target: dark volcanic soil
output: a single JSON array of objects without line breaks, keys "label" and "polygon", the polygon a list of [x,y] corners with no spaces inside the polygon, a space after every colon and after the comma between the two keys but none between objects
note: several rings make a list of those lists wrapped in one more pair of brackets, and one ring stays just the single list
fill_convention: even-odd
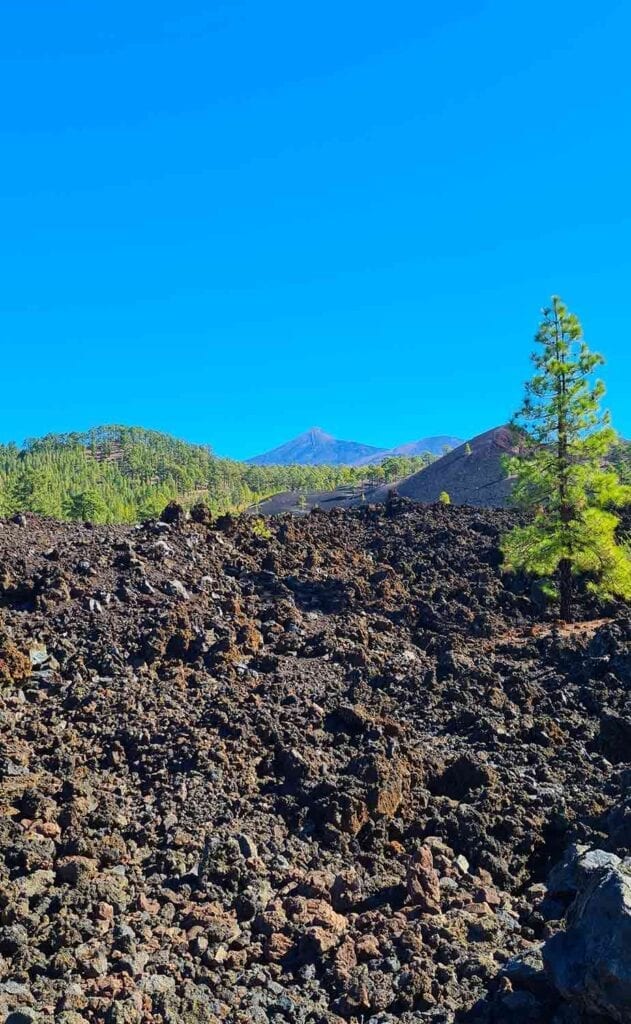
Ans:
[{"label": "dark volcanic soil", "polygon": [[543,622],[523,581],[501,579],[497,535],[515,520],[511,512],[401,504],[270,520],[263,538],[252,521],[150,523],[138,529],[65,525],[29,517],[0,524],[0,1012],[14,1021],[209,1022],[328,1024],[343,1022],[553,1021],[556,1011],[553,993],[536,986],[525,969],[508,976],[503,964],[558,929],[565,905],[545,892],[546,873],[572,839],[627,854],[631,843],[631,805],[626,796],[631,775],[631,622],[627,609],[581,605],[589,624],[558,634]]},{"label": "dark volcanic soil", "polygon": [[[399,482],[396,486],[399,495],[429,504],[438,501],[441,492],[447,492],[453,504],[480,507],[504,507],[508,505],[514,480],[508,477],[502,461],[505,456],[515,454],[514,440],[510,427],[502,426],[488,431],[459,446],[425,468]],[[387,487],[381,487],[373,500],[386,500]]]}]

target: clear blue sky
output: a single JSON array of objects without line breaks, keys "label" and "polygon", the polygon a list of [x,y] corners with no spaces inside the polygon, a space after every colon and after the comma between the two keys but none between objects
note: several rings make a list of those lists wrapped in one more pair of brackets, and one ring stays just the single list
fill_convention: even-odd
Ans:
[{"label": "clear blue sky", "polygon": [[3,375],[0,409],[0,440],[117,421],[163,429],[239,458],[269,448],[316,423],[338,436],[387,446],[442,431],[468,436],[505,420],[519,402],[539,307],[557,291],[582,318],[590,344],[607,355],[608,402],[619,430],[631,436],[631,237],[631,77],[628,72],[631,4],[609,0],[462,0],[435,4],[414,0],[265,0],[107,0],[3,0],[0,13],[1,160],[0,329]]}]

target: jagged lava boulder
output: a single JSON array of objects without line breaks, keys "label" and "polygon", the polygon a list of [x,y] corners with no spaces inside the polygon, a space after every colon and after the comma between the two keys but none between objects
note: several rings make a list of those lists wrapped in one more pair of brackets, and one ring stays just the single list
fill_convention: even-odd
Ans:
[{"label": "jagged lava boulder", "polygon": [[[631,863],[624,863],[609,867],[604,867],[587,873],[585,887],[578,895],[568,914],[566,929],[553,936],[544,946],[544,963],[555,986],[562,995],[582,1011],[603,1015],[610,1020],[626,1024],[631,1020]],[[606,864],[607,856],[603,851],[595,851]]]}]

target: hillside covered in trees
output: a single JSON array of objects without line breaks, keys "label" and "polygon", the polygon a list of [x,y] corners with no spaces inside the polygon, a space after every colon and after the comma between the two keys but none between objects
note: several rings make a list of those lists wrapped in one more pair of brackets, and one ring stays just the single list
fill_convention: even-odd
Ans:
[{"label": "hillside covered in trees", "polygon": [[15,444],[0,445],[0,515],[9,516],[24,510],[55,517],[100,522],[135,522],[158,514],[174,498],[188,505],[203,500],[214,513],[241,509],[278,491],[327,490],[346,485],[359,486],[365,482],[391,482],[420,469],[432,460],[432,456],[389,456],[379,465],[361,467],[329,466],[257,466],[217,457],[208,446],[191,444],[156,431],[124,426],[102,426],[83,433],[53,434],[26,441],[21,447]]}]

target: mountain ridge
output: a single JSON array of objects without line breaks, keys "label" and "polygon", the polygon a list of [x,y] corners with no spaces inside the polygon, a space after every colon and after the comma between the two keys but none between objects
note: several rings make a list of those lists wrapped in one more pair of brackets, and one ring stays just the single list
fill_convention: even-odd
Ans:
[{"label": "mountain ridge", "polygon": [[311,427],[306,431],[272,449],[245,460],[249,465],[339,465],[358,466],[375,464],[390,456],[404,455],[411,456],[427,453],[434,455],[442,454],[446,446],[454,447],[463,443],[461,439],[452,435],[436,435],[405,443],[392,448],[385,448],[350,440],[344,440],[336,438],[319,427]]},{"label": "mountain ridge", "polygon": [[[0,444],[0,517],[9,517],[20,512],[33,512],[58,518],[83,519],[99,522],[137,522],[158,514],[173,500],[189,507],[202,500],[213,514],[242,510],[280,491],[330,491],[344,484],[358,486],[374,472],[374,467],[323,464],[255,465],[216,456],[210,447],[193,444],[154,430],[110,424],[79,432],[31,437],[20,446]],[[379,478],[391,482],[427,460],[400,457],[378,472]],[[327,436],[312,432],[306,440],[311,444],[328,441]],[[366,455],[365,446],[359,452]]]}]

